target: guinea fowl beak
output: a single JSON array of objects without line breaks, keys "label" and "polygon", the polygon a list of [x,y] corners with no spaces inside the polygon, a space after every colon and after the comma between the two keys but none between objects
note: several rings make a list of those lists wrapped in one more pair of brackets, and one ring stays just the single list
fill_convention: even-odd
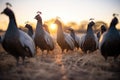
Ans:
[{"label": "guinea fowl beak", "polygon": [[37,15],[38,16],[37,14],[34,18],[35,19],[37,19]]},{"label": "guinea fowl beak", "polygon": [[2,15],[4,12],[1,12]]},{"label": "guinea fowl beak", "polygon": [[33,18],[36,19],[36,16]]}]

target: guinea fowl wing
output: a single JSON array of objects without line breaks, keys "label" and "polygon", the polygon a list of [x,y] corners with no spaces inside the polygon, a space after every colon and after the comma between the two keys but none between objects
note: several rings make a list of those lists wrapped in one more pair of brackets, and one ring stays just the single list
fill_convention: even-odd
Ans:
[{"label": "guinea fowl wing", "polygon": [[31,37],[27,35],[28,34],[24,32],[20,30],[19,29],[20,35],[20,42],[24,48],[27,48],[30,52],[32,57],[33,56],[35,55],[35,45]]}]

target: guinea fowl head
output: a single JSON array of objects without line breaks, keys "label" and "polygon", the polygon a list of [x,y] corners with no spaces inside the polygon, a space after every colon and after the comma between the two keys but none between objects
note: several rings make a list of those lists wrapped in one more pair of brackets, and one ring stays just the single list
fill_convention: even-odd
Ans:
[{"label": "guinea fowl head", "polygon": [[111,22],[110,26],[114,26],[119,22],[117,17],[114,17]]},{"label": "guinea fowl head", "polygon": [[68,28],[69,31],[73,32],[75,31],[71,28]]},{"label": "guinea fowl head", "polygon": [[28,24],[26,24],[25,27],[29,29],[32,29],[32,26]]},{"label": "guinea fowl head", "polygon": [[60,25],[62,25],[60,21],[61,20],[56,19],[54,23]]},{"label": "guinea fowl head", "polygon": [[40,15],[39,14],[35,16],[35,19],[39,21],[42,21],[42,19]]},{"label": "guinea fowl head", "polygon": [[90,18],[89,21],[90,21],[88,25],[88,27],[93,27],[91,26],[95,25],[94,20],[94,18]]},{"label": "guinea fowl head", "polygon": [[92,21],[88,24],[88,26],[92,26],[96,24]]},{"label": "guinea fowl head", "polygon": [[42,22],[42,18],[41,18],[40,14],[43,14],[39,11],[38,10],[36,17],[35,15],[35,19],[41,22]]},{"label": "guinea fowl head", "polygon": [[102,24],[101,29],[102,33],[106,31],[107,30],[105,26],[103,25]]},{"label": "guinea fowl head", "polygon": [[1,14],[5,14],[11,18],[14,18],[14,13],[11,9],[7,7],[7,8],[4,9],[2,13],[1,11]]}]

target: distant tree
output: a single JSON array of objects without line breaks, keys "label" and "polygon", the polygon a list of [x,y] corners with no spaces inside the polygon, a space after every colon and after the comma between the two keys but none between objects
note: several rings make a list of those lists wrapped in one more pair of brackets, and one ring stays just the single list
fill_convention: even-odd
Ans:
[{"label": "distant tree", "polygon": [[87,27],[88,21],[81,21],[79,26],[79,30],[82,30],[80,31],[85,30],[87,29]]},{"label": "distant tree", "polygon": [[77,23],[75,22],[69,22],[68,21],[67,26],[73,28],[74,30],[78,30],[79,28]]}]

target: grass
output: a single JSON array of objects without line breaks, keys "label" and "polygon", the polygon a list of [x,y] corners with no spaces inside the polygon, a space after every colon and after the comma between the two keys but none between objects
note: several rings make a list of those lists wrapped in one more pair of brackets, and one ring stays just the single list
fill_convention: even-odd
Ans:
[{"label": "grass", "polygon": [[[43,53],[43,55],[41,55],[41,52],[38,48],[38,52],[37,55],[33,58],[27,58],[26,60],[26,64],[24,65],[16,66],[16,60],[10,55],[2,49],[2,46],[0,46],[0,80],[89,80],[87,79],[94,80],[108,80],[106,79],[113,80],[119,80],[120,68],[120,62],[118,63],[114,63],[110,57],[106,63],[103,57],[101,55],[98,49],[95,52],[87,54],[84,54],[80,49],[75,51],[70,51],[65,53],[61,53],[60,50],[60,49],[57,44],[56,47],[53,51],[48,54],[45,54],[46,52]],[[120,61],[120,57],[119,56],[118,61]]]},{"label": "grass", "polygon": [[66,52],[62,53],[60,48],[56,43],[55,49],[52,51],[48,53],[45,51],[42,53],[40,49],[37,50],[37,54],[35,57],[31,58],[26,58],[25,62],[27,63],[24,65],[16,66],[16,62],[15,58],[6,52],[5,52],[0,43],[0,80],[119,80],[120,78],[119,76],[120,72],[120,55],[118,58],[118,62],[114,62],[112,58],[110,57],[106,62],[105,60],[101,54],[99,50],[97,50],[91,53],[87,54],[84,53],[80,50],[82,49]]}]

